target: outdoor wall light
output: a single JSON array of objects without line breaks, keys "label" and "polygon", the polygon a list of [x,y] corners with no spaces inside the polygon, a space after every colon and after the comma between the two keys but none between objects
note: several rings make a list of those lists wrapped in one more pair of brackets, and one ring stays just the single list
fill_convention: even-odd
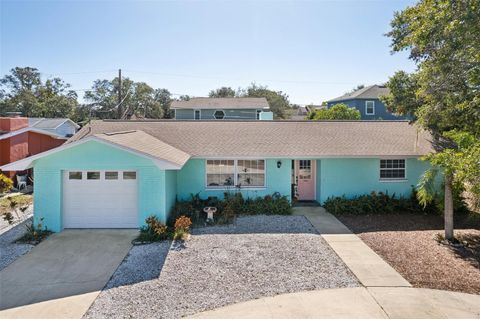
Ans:
[{"label": "outdoor wall light", "polygon": [[277,160],[277,168],[281,168],[282,164],[283,163],[279,160],[278,162]]}]

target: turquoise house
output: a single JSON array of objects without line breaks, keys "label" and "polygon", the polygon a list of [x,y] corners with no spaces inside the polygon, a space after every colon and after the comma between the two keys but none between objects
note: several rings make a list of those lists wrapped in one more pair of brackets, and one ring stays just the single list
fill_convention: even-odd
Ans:
[{"label": "turquoise house", "polygon": [[323,202],[330,196],[352,196],[381,190],[407,197],[429,165],[418,158],[433,151],[429,141],[430,135],[403,121],[247,121],[191,121],[187,120],[131,121],[104,120],[90,122],[65,144],[55,149],[3,166],[1,170],[20,170],[32,168],[35,176],[34,193],[34,215],[37,220],[43,217],[43,223],[50,229],[58,232],[65,228],[135,228],[143,225],[146,217],[154,214],[165,222],[174,203],[197,193],[203,198],[215,196],[222,197],[225,192],[240,192],[247,197],[257,197],[277,192],[291,199]]}]

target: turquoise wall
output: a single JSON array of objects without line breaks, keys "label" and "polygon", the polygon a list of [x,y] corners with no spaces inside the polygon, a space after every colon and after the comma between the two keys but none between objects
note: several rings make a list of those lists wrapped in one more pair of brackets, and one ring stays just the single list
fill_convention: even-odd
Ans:
[{"label": "turquoise wall", "polygon": [[166,173],[153,164],[150,160],[102,143],[92,141],[61,151],[40,159],[34,163],[34,174],[35,178],[34,189],[34,214],[36,222],[43,217],[45,225],[52,231],[59,231],[63,229],[62,222],[62,170],[103,170],[107,169],[122,170],[136,170],[138,174],[138,190],[139,226],[144,224],[145,218],[151,215],[157,215],[162,221],[166,221],[168,211],[174,200],[174,193],[164,186],[169,183],[175,187],[175,172]]},{"label": "turquoise wall", "polygon": [[368,158],[364,159],[358,158],[356,159],[327,159],[317,160],[317,201],[323,203],[328,197],[344,195],[351,198],[355,195],[367,194],[373,191],[382,191],[391,194],[395,193],[398,196],[410,196],[412,187],[417,185],[420,177],[429,167],[428,163],[414,158],[406,159],[406,179],[399,181],[380,181],[379,165],[381,159],[375,158]]},{"label": "turquoise wall", "polygon": [[[148,159],[133,154],[99,142],[90,141],[45,157],[35,161],[34,166],[35,181],[34,186],[34,214],[36,222],[44,218],[43,224],[53,231],[62,231],[62,170],[136,170],[138,174],[138,206],[139,210],[138,223],[140,227],[147,216],[155,215],[165,222],[172,207],[177,199],[184,200],[197,193],[203,198],[214,196],[222,198],[225,191],[237,192],[234,188],[229,190],[208,190],[205,186],[205,159],[190,159],[180,171],[162,171]],[[410,196],[411,186],[417,185],[419,178],[425,170],[429,168],[429,164],[413,158],[406,161],[407,179],[400,181],[379,181],[379,158],[359,159],[317,159],[317,186],[316,193],[317,201],[323,203],[328,197],[345,195],[349,197],[362,194],[367,194],[373,191],[387,191],[391,194]],[[267,159],[266,164],[266,187],[255,189],[244,188],[239,191],[246,197],[264,196],[276,192],[291,198],[291,159],[280,159],[282,166],[277,168],[277,159]]]},{"label": "turquoise wall", "polygon": [[[184,200],[189,198],[191,194],[199,193],[202,198],[206,198],[215,196],[221,199],[224,197],[224,193],[229,190],[207,190],[205,186],[205,159],[190,159],[181,170],[177,172],[177,196],[179,200]],[[239,191],[246,197],[255,197],[268,195],[277,192],[291,199],[291,160],[287,159],[281,159],[282,164],[280,169],[277,166],[277,159],[266,160],[266,188],[254,189],[243,188]],[[236,191],[233,187],[230,191],[234,192]]]},{"label": "turquoise wall", "polygon": [[167,214],[164,219],[168,218],[168,214],[175,204],[177,195],[177,171],[169,170],[168,170],[164,172],[166,177],[165,184],[166,195],[165,198],[165,211]]}]

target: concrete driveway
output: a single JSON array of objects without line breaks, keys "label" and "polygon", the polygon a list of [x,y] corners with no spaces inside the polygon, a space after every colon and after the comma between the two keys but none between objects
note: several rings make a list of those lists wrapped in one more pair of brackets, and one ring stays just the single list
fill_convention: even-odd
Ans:
[{"label": "concrete driveway", "polygon": [[0,272],[0,318],[54,317],[80,318],[89,307],[131,248],[131,242],[138,232],[137,230],[68,230],[53,235],[33,249],[30,253],[20,258]]}]

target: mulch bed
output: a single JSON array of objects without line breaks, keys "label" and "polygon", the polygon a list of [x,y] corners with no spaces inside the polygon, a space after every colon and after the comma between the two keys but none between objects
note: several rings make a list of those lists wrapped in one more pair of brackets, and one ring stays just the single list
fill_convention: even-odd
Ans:
[{"label": "mulch bed", "polygon": [[461,218],[456,219],[455,236],[461,241],[469,243],[467,247],[455,247],[439,244],[436,239],[437,234],[443,235],[443,217],[431,215],[394,214],[387,215],[369,215],[365,216],[343,215],[335,216],[355,233],[368,245],[409,281],[413,286],[418,287],[449,290],[469,293],[480,294],[480,224],[473,224]]}]

